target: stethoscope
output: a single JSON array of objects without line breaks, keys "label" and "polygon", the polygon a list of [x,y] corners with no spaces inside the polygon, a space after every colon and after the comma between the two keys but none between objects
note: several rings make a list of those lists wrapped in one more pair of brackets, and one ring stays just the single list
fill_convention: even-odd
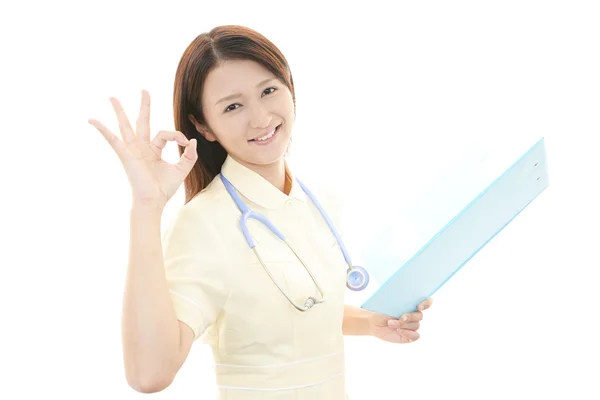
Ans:
[{"label": "stethoscope", "polygon": [[[286,240],[284,235],[264,216],[249,209],[248,207],[237,194],[235,189],[226,177],[220,174],[220,177],[229,194],[236,204],[242,214],[240,220],[240,226],[248,246],[252,249],[263,268],[285,298],[299,311],[306,311],[316,304],[323,303],[324,299],[323,292],[313,275]],[[300,262],[310,276],[313,282],[320,294],[321,300],[312,297],[308,297],[303,308],[296,305],[286,294],[281,288],[270,273],[256,249],[256,246],[247,226],[247,222],[249,218],[253,218],[263,223],[272,232],[284,242]],[[345,260],[349,267],[346,276],[346,285],[350,290],[357,291],[365,289],[369,282],[369,274],[365,269],[359,266],[353,266],[348,253],[342,240],[329,217],[313,195],[303,183],[296,179],[302,189],[317,208],[335,237]]]}]

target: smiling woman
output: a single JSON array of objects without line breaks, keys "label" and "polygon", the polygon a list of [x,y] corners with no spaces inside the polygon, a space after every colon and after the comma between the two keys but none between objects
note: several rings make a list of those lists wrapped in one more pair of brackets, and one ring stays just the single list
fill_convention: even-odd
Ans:
[{"label": "smiling woman", "polygon": [[[186,49],[177,68],[174,93],[176,132],[161,132],[150,142],[150,96],[144,91],[135,133],[117,99],[112,99],[124,140],[120,141],[97,121],[92,121],[118,153],[131,181],[134,203],[131,215],[130,259],[123,309],[123,344],[126,376],[130,386],[141,392],[157,392],[169,386],[184,363],[194,341],[201,338],[212,347],[220,399],[341,400],[346,398],[344,335],[371,335],[396,344],[416,340],[423,308],[400,321],[344,304],[345,289],[362,290],[368,282],[368,273],[353,265],[335,226],[339,221],[327,215],[336,207],[320,188],[313,191],[296,179],[286,160],[296,114],[293,81],[289,66],[280,51],[263,36],[245,27],[223,26],[197,37]],[[187,199],[160,239],[162,209],[183,182]],[[178,141],[181,158],[177,165],[166,164],[160,156],[168,141]]]}]

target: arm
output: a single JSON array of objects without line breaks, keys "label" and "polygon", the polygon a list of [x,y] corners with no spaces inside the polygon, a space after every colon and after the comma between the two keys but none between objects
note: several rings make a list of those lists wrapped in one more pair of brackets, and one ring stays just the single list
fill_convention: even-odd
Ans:
[{"label": "arm", "polygon": [[369,317],[372,312],[353,306],[345,305],[342,329],[344,335],[355,336],[360,336],[371,335]]},{"label": "arm", "polygon": [[160,234],[162,209],[135,205],[131,208],[130,221],[130,240],[129,261],[123,301],[122,328],[122,341],[125,372],[128,384],[137,391],[147,393],[156,392],[168,387],[186,358],[193,341],[194,335],[191,329],[177,320],[173,304],[170,297],[165,274]]}]

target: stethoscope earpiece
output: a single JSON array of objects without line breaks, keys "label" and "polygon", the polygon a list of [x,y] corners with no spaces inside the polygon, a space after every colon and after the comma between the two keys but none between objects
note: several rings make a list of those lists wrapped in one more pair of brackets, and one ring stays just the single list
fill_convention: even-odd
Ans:
[{"label": "stethoscope earpiece", "polygon": [[357,266],[352,266],[347,271],[347,281],[346,286],[351,290],[355,291],[359,291],[364,290],[367,286],[369,282],[369,275],[367,271],[363,267]]}]

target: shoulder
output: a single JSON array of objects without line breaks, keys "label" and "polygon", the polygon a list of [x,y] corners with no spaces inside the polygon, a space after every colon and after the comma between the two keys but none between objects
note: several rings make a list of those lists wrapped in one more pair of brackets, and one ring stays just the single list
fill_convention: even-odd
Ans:
[{"label": "shoulder", "polygon": [[325,182],[320,180],[316,180],[312,179],[314,180],[302,181],[307,187],[323,207],[332,208],[337,208],[341,207],[341,195],[339,191],[331,182]]},{"label": "shoulder", "polygon": [[308,189],[321,206],[331,218],[336,226],[337,225],[341,224],[346,207],[344,201],[344,194],[339,182],[335,180],[335,176],[320,175],[316,176],[298,177]]},{"label": "shoulder", "polygon": [[190,217],[208,222],[209,221],[214,220],[218,213],[228,208],[228,204],[227,200],[229,196],[221,180],[217,175],[202,191],[197,194],[188,202],[178,209],[179,218]]},{"label": "shoulder", "polygon": [[189,201],[186,206],[190,207],[203,208],[214,208],[221,204],[223,199],[228,196],[228,194],[223,183],[220,178],[220,175],[217,175],[206,187]]},{"label": "shoulder", "polygon": [[167,220],[166,226],[163,237],[167,242],[174,239],[182,241],[195,240],[197,244],[203,243],[213,247],[219,240],[219,235],[215,234],[217,230],[219,220],[227,209],[226,194],[222,182],[218,179],[213,179],[213,181],[202,191],[195,196],[188,202],[179,206],[173,206]]}]

